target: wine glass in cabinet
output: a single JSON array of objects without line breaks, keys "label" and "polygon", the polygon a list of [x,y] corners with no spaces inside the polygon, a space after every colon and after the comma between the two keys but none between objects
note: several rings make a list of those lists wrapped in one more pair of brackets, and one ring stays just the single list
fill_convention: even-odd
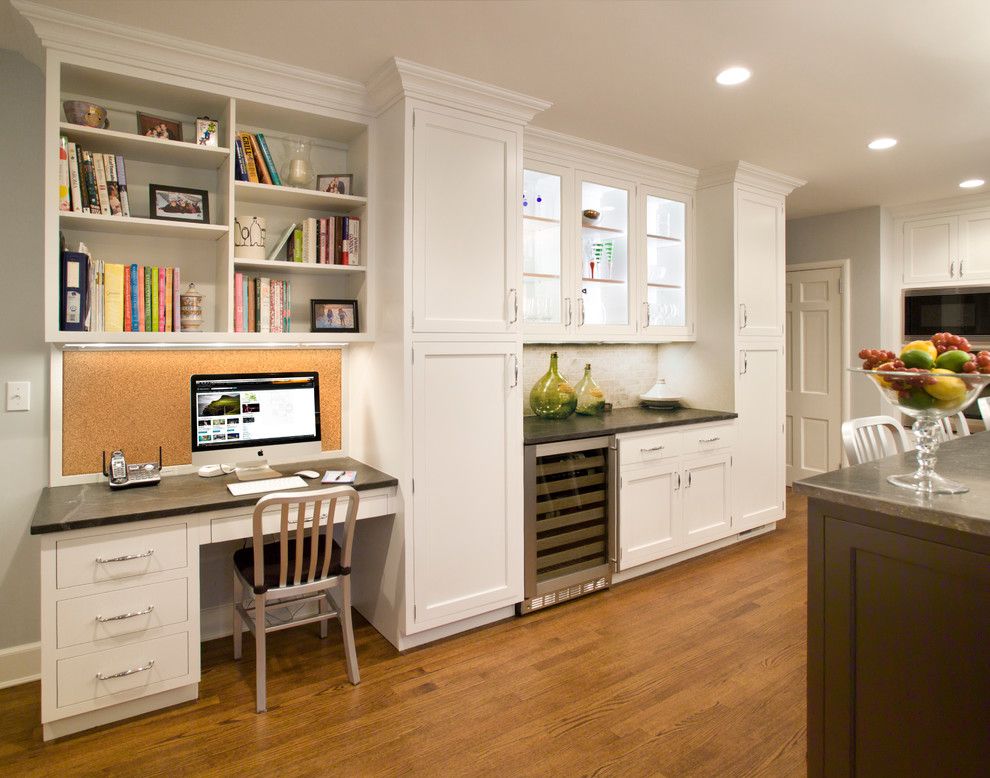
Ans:
[{"label": "wine glass in cabinet", "polygon": [[562,259],[565,254],[564,234],[561,228],[561,218],[567,191],[565,184],[566,171],[548,165],[524,169],[523,179],[522,208],[523,216],[523,314],[527,331],[560,332],[569,325],[572,313]]}]

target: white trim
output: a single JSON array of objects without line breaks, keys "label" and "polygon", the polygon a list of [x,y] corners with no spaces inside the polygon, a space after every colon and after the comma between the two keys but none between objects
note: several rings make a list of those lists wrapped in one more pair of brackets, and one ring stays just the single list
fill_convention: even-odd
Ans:
[{"label": "white trim", "polygon": [[909,218],[947,214],[957,215],[960,211],[979,210],[990,207],[990,195],[984,193],[972,195],[960,195],[942,199],[891,207],[887,208],[889,215],[894,219],[899,220]]},{"label": "white trim", "polygon": [[65,718],[43,723],[43,740],[48,741],[135,716],[186,702],[194,701],[198,698],[199,682],[180,687],[114,704],[114,705]]},{"label": "white trim", "polygon": [[33,681],[39,680],[41,675],[41,642],[34,642],[0,649],[0,689],[6,688]]},{"label": "white trim", "polygon": [[463,633],[495,622],[513,618],[515,614],[514,605],[509,605],[491,611],[448,624],[433,628],[411,635],[400,635],[397,648],[402,652],[445,638]]},{"label": "white trim", "polygon": [[702,170],[698,180],[698,188],[702,189],[732,183],[737,183],[758,188],[773,194],[788,196],[796,188],[803,186],[807,181],[780,173],[743,161],[738,161]]}]

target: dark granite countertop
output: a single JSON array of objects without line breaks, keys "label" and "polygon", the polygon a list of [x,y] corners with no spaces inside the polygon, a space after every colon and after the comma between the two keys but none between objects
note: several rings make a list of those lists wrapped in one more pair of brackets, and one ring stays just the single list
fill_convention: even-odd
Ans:
[{"label": "dark granite countertop", "polygon": [[[253,505],[262,495],[233,496],[226,487],[237,480],[234,474],[205,479],[193,474],[163,477],[158,486],[111,490],[105,481],[71,486],[46,487],[42,492],[32,520],[31,535],[64,531]],[[397,479],[349,457],[343,457],[272,466],[286,477],[301,470],[314,470],[322,473],[328,470],[357,470],[357,477],[353,486],[359,491],[397,486]],[[314,489],[321,485],[318,478],[309,481]]]},{"label": "dark granite countertop", "polygon": [[819,475],[794,483],[794,490],[813,498],[977,535],[990,536],[990,433],[981,432],[944,443],[939,447],[936,472],[944,476],[961,482],[970,487],[970,492],[954,495],[922,495],[886,482],[887,475],[913,472],[917,466],[914,452],[897,455],[872,462]]},{"label": "dark granite countertop", "polygon": [[696,424],[735,419],[737,414],[731,412],[684,408],[673,410],[660,410],[635,407],[616,409],[599,417],[574,414],[563,420],[544,419],[536,416],[524,416],[524,443],[528,445],[548,443],[657,428]]}]

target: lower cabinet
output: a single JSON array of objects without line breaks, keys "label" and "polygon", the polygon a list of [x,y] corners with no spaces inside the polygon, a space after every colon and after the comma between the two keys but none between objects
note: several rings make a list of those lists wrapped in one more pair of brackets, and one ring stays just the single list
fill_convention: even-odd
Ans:
[{"label": "lower cabinet", "polygon": [[684,463],[683,500],[683,530],[690,547],[725,534],[732,527],[730,477],[732,462],[728,453]]},{"label": "lower cabinet", "polygon": [[620,474],[619,507],[618,569],[622,570],[660,558],[670,553],[678,544],[682,508],[678,483],[681,479],[679,461],[629,467]]}]

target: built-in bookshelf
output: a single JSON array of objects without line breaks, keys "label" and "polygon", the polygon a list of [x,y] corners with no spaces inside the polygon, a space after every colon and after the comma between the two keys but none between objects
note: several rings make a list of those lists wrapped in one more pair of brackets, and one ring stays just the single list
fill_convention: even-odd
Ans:
[{"label": "built-in bookshelf", "polygon": [[[80,344],[145,344],[289,342],[348,342],[372,339],[373,275],[367,271],[370,262],[368,176],[369,119],[349,106],[332,107],[325,98],[306,100],[307,89],[300,87],[297,97],[279,97],[273,106],[267,92],[255,96],[243,86],[232,91],[225,80],[190,79],[128,63],[117,72],[108,72],[103,61],[75,55],[60,54],[49,58],[46,115],[46,249],[45,328],[48,342]],[[179,268],[183,292],[191,281],[202,296],[203,323],[198,330],[174,332],[108,332],[59,330],[61,238],[70,252],[84,245],[93,259],[108,263]],[[237,257],[234,243],[235,217],[262,216],[268,225],[266,253],[292,223],[343,216],[360,225],[360,254],[350,266],[285,261],[284,249],[274,260]],[[60,210],[58,193],[60,137],[87,151],[125,159],[130,216]],[[310,162],[316,174],[345,174],[352,177],[348,195],[236,180],[236,132],[263,133],[276,168],[286,163],[292,144],[300,139],[310,142]],[[235,272],[291,284],[291,332],[234,332]],[[151,184],[207,192],[210,217],[204,222],[156,219],[149,200]],[[312,299],[357,300],[361,333],[309,332]],[[109,128],[97,128],[70,123],[62,108],[65,100],[84,100],[107,108]],[[170,120],[181,126],[182,140],[147,137],[139,133],[138,113]],[[216,147],[195,144],[195,120],[205,115],[220,122]]]}]

